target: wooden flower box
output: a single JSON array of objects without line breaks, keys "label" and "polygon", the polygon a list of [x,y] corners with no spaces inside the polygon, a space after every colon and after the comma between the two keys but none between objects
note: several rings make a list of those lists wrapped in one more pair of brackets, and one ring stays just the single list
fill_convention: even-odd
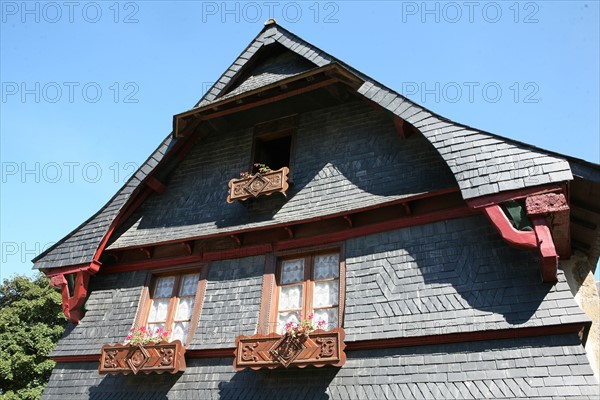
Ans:
[{"label": "wooden flower box", "polygon": [[286,368],[292,366],[303,368],[309,365],[320,367],[327,365],[342,367],[346,360],[344,339],[345,335],[343,328],[335,328],[329,331],[318,330],[313,332],[307,337],[293,338],[287,335],[272,334],[266,335],[256,334],[250,337],[241,335],[236,338],[236,347],[234,357],[234,368],[239,371],[248,368],[256,370],[264,368],[272,369],[280,367]]},{"label": "wooden flower box", "polygon": [[154,373],[162,374],[166,372],[172,374],[185,371],[186,367],[185,358],[185,348],[179,340],[171,342],[164,342],[141,345],[113,344],[115,345],[105,344],[102,348],[99,369],[99,374],[120,374],[127,375],[132,373],[137,374],[141,372],[145,374]]},{"label": "wooden flower box", "polygon": [[238,179],[231,179],[228,184],[229,188],[229,193],[227,197],[227,202],[231,203],[235,201],[242,201],[264,195],[270,195],[277,192],[285,194],[289,186],[287,181],[289,170],[286,166],[281,169],[264,173],[257,173],[250,177]]}]

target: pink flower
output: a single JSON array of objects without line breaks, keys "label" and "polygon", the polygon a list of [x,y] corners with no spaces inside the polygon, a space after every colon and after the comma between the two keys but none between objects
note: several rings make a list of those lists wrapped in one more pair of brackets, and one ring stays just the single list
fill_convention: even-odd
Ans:
[{"label": "pink flower", "polygon": [[141,326],[139,329],[140,332],[142,333],[146,333],[147,331],[147,330],[146,326]]}]

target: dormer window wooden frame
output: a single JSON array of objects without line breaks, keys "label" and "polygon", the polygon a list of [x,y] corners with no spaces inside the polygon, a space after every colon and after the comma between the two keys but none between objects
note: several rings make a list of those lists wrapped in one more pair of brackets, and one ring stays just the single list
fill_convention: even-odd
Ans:
[{"label": "dormer window wooden frame", "polygon": [[297,115],[293,115],[261,123],[254,126],[254,131],[250,170],[257,173],[256,163],[268,165],[272,170],[278,170],[284,167],[289,168],[288,178],[288,182],[292,182],[294,153],[297,124]]}]

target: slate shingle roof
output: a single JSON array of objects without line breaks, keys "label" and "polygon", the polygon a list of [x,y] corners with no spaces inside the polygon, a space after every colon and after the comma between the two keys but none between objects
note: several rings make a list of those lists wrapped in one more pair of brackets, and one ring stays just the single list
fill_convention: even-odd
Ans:
[{"label": "slate shingle roof", "polygon": [[143,399],[284,399],[288,400],[343,399],[477,399],[486,398],[505,399],[528,398],[563,399],[597,399],[598,385],[577,335],[499,340],[454,344],[349,352],[346,364],[341,368],[295,368],[266,371],[247,370],[235,372],[232,367],[232,358],[195,359],[187,360],[187,371],[182,375],[98,376],[98,363],[58,363],[42,396],[45,400],[72,398],[106,399],[125,398],[132,400]]},{"label": "slate shingle roof", "polygon": [[[563,159],[527,145],[450,121],[418,105],[303,40],[276,24],[270,24],[264,28],[254,40],[197,104],[198,108],[217,101],[232,79],[240,72],[255,53],[265,46],[277,43],[285,47],[319,67],[335,62],[343,65],[365,82],[357,92],[398,116],[413,124],[435,147],[453,173],[465,199],[552,182],[559,182],[572,179],[569,163]],[[171,139],[167,138],[159,148],[137,172],[134,176],[100,211],[58,243],[34,259],[34,268],[46,269],[92,262],[95,252],[110,226],[139,183],[159,162]],[[247,84],[254,88],[259,79]],[[278,77],[269,77],[269,83]]]}]

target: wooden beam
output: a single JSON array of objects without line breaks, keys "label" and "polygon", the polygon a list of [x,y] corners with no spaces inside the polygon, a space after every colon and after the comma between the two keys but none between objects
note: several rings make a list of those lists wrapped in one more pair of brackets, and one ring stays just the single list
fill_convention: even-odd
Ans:
[{"label": "wooden beam", "polygon": [[201,120],[207,120],[246,110],[260,106],[284,100],[288,98],[319,89],[320,88],[339,82],[339,80],[335,78],[331,78],[323,81],[317,82],[305,87],[291,90],[284,93],[249,103],[230,108],[220,111],[202,115],[200,117]]},{"label": "wooden beam", "polygon": [[294,233],[292,228],[288,226],[284,226],[284,229],[288,235],[289,238],[294,238]]},{"label": "wooden beam", "polygon": [[[339,212],[328,215],[309,218],[303,220],[293,221],[296,227],[300,224],[304,224],[319,221],[323,221],[342,217],[349,214],[356,215],[365,212],[397,205],[406,202],[414,202],[418,200],[437,200],[441,202],[446,202],[449,196],[460,196],[458,187],[451,187],[434,192],[429,192],[416,195],[406,198],[373,205],[355,209],[350,212],[346,211]],[[267,226],[242,229],[230,232],[227,234],[239,234],[263,231],[273,229],[281,229],[285,226],[289,226],[289,223],[280,223]],[[185,238],[188,240],[197,240],[222,237],[228,235],[224,233],[214,233],[212,234]],[[153,243],[153,246],[178,243],[182,240],[165,240],[165,241]],[[129,246],[110,250],[119,252],[127,250],[137,249],[140,246]]]},{"label": "wooden beam", "polygon": [[346,222],[347,223],[349,228],[351,228],[353,227],[353,223],[352,219],[350,215],[344,215],[343,217]]},{"label": "wooden beam", "polygon": [[[459,343],[469,343],[477,341],[484,341],[509,339],[574,334],[582,335],[590,324],[578,323],[569,323],[560,325],[528,327],[494,330],[450,333],[437,335],[432,335],[356,341],[350,342],[346,341],[346,352],[382,349],[412,347],[431,345]],[[228,348],[193,350],[186,350],[185,359],[212,358],[234,358],[235,347]],[[80,362],[99,362],[100,352],[99,354],[59,356],[49,357],[57,363]]]},{"label": "wooden beam", "polygon": [[510,200],[516,200],[525,198],[533,195],[556,192],[563,192],[563,187],[558,184],[549,184],[547,185],[542,185],[534,187],[508,191],[503,192],[491,195],[483,196],[467,200],[467,203],[470,207],[475,208],[487,207],[487,206],[500,204]]},{"label": "wooden beam", "polygon": [[165,192],[166,190],[166,186],[161,182],[159,180],[152,176],[150,176],[146,182],[146,185],[156,192],[156,193],[161,194]]},{"label": "wooden beam", "polygon": [[404,130],[404,120],[396,115],[394,115],[393,118],[395,128],[398,135],[403,139],[407,138],[406,137]]}]

